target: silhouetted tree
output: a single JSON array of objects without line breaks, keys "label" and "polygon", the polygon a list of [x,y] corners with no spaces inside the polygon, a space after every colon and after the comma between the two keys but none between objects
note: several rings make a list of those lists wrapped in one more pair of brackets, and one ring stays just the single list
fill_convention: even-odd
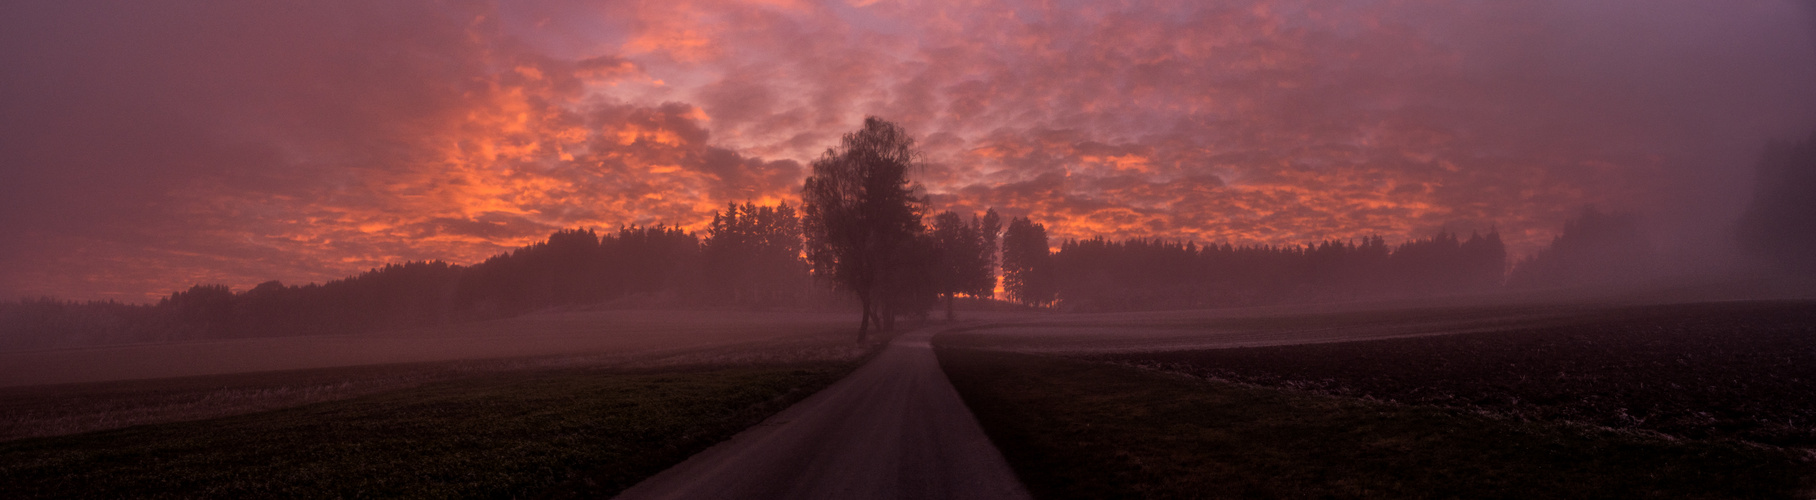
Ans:
[{"label": "silhouetted tree", "polygon": [[890,290],[906,274],[899,272],[915,253],[906,250],[922,232],[921,200],[913,194],[906,177],[907,169],[919,159],[912,140],[902,127],[875,117],[867,117],[861,130],[843,135],[839,146],[831,148],[811,164],[812,174],[804,183],[802,193],[802,220],[806,253],[815,275],[826,278],[856,295],[863,310],[858,339],[862,342],[872,324],[880,321],[879,306],[893,316],[898,311],[895,306],[908,304]]},{"label": "silhouetted tree", "polygon": [[[1379,235],[1352,242],[1331,240],[1305,245],[1267,246],[1198,245],[1194,243],[1138,238],[1116,241],[1100,237],[1066,241],[1050,256],[1056,304],[1068,310],[1132,310],[1243,306],[1298,302],[1352,300],[1363,297],[1416,296],[1492,290],[1499,285],[1506,266],[1505,250],[1497,232],[1474,234],[1465,242],[1448,232],[1407,242],[1391,250]],[[1014,289],[1011,268],[1011,235],[1004,233],[1005,289]],[[1012,222],[1010,234],[1022,231]]]},{"label": "silhouetted tree", "polygon": [[642,227],[632,226],[621,228],[617,236],[600,240],[601,252],[606,263],[604,280],[617,285],[618,296],[637,295],[653,298],[672,298],[685,283],[697,282],[696,274],[700,268],[700,243],[696,236],[678,227],[659,225]]},{"label": "silhouetted tree", "polygon": [[1010,222],[1002,237],[1002,269],[1005,292],[1010,299],[1026,305],[1043,306],[1049,304],[1054,300],[1056,293],[1050,252],[1046,231],[1043,225],[1036,223],[1025,217],[1014,217]]},{"label": "silhouetted tree", "polygon": [[939,300],[939,253],[933,238],[928,233],[916,233],[908,240],[891,248],[887,261],[892,263],[882,270],[881,282],[887,284],[879,289],[877,318],[882,331],[894,331],[896,319],[901,316],[912,316],[923,319]]},{"label": "silhouetted tree", "polygon": [[705,278],[708,284],[706,295],[721,303],[769,305],[798,301],[808,278],[805,262],[801,259],[802,241],[799,218],[792,207],[785,203],[774,206],[757,206],[748,202],[741,206],[731,202],[723,213],[716,213],[707,231],[708,235],[701,248]]},{"label": "silhouetted tree", "polygon": [[966,295],[974,297],[987,297],[994,294],[995,276],[996,233],[1000,231],[1000,220],[992,208],[981,218],[974,215],[969,222],[953,212],[947,211],[935,216],[931,235],[938,259],[935,268],[938,293],[945,297],[947,321],[955,320],[954,303],[956,295]]},{"label": "silhouetted tree", "polygon": [[[547,239],[465,267],[437,261],[394,263],[339,280],[295,287],[271,280],[238,294],[225,285],[200,285],[172,294],[153,305],[130,305],[107,302],[78,303],[46,299],[0,303],[0,348],[11,346],[50,347],[115,342],[263,336],[359,333],[506,317],[551,308],[573,307],[629,297],[671,301],[681,288],[697,282],[702,267],[698,238],[678,228],[659,225],[651,227],[626,227],[601,237],[586,229],[556,231]],[[761,236],[758,255],[791,255],[771,261],[793,260],[795,276],[801,280],[798,234],[787,228],[793,214],[785,207],[752,210],[750,234]]]},{"label": "silhouetted tree", "polygon": [[55,348],[76,345],[158,340],[150,306],[124,304],[113,301],[89,301],[85,302],[61,301],[46,297],[15,301],[0,301],[0,350]]},{"label": "silhouetted tree", "polygon": [[234,295],[227,285],[196,285],[185,291],[175,292],[160,301],[157,308],[163,311],[179,326],[175,329],[177,338],[203,338],[227,336],[229,326],[227,320],[233,308]]},{"label": "silhouetted tree", "polygon": [[544,308],[595,302],[613,294],[613,283],[604,278],[610,264],[603,258],[600,238],[591,230],[575,229],[554,232],[547,240],[495,256],[466,270],[461,277],[456,295],[466,313],[475,318],[505,317]]},{"label": "silhouetted tree", "polygon": [[1061,244],[1060,251],[1051,256],[1051,282],[1054,300],[1073,310],[1119,310],[1175,307],[1192,302],[1206,284],[1193,270],[1196,266],[1195,258],[1199,253],[1195,244],[1136,238],[1122,241],[1114,241],[1098,237],[1084,240],[1069,240]]},{"label": "silhouetted tree", "polygon": [[1403,244],[1392,253],[1389,259],[1389,275],[1398,292],[1414,295],[1427,295],[1488,290],[1500,287],[1506,268],[1506,251],[1497,231],[1493,230],[1486,236],[1474,232],[1468,240],[1460,240],[1456,234],[1443,231],[1428,239],[1420,239]]},{"label": "silhouetted tree", "polygon": [[1629,281],[1642,277],[1651,269],[1652,248],[1640,230],[1637,218],[1630,214],[1619,213],[1605,214],[1592,207],[1585,207],[1579,216],[1566,222],[1563,230],[1548,247],[1520,261],[1508,276],[1508,285],[1517,288],[1539,288],[1590,285]]},{"label": "silhouetted tree", "polygon": [[1816,224],[1816,132],[1811,137],[1798,143],[1775,142],[1767,146],[1756,168],[1756,181],[1753,198],[1736,225],[1736,236],[1740,246],[1775,273],[1792,275],[1801,280],[1816,280]]},{"label": "silhouetted tree", "polygon": [[1471,238],[1461,244],[1461,250],[1466,268],[1459,271],[1465,275],[1463,280],[1465,288],[1475,290],[1489,290],[1501,287],[1504,283],[1508,265],[1508,258],[1504,244],[1496,228],[1492,228],[1486,236],[1472,233]]},{"label": "silhouetted tree", "polygon": [[947,321],[955,319],[953,308],[954,297],[965,287],[967,270],[973,263],[978,237],[957,213],[946,211],[935,216],[932,224],[931,235],[937,257],[935,272],[936,287],[939,295],[945,298]]},{"label": "silhouetted tree", "polygon": [[[994,296],[999,231],[1003,284],[1009,298],[1024,304],[1078,310],[1127,310],[1231,306],[1354,299],[1365,295],[1420,295],[1493,289],[1501,280],[1507,256],[1497,231],[1463,240],[1446,231],[1390,249],[1382,237],[1281,246],[1207,245],[1139,238],[1067,240],[1051,253],[1045,227],[1025,217],[1012,218],[1005,231],[993,209],[968,220],[951,211],[934,216],[929,232],[921,222],[921,201],[911,192],[904,174],[915,158],[912,142],[898,126],[872,118],[819,159],[803,189],[802,218],[787,203],[771,207],[729,204],[708,227],[706,241],[673,226],[630,226],[602,235],[586,229],[560,230],[543,240],[466,267],[436,261],[390,264],[339,280],[295,287],[272,280],[237,294],[224,285],[201,285],[173,294],[153,306],[37,299],[0,303],[0,348],[199,338],[355,333],[507,317],[542,310],[605,304],[672,304],[678,298],[760,306],[785,303],[803,295],[809,271],[857,295],[863,307],[860,340],[873,328],[891,330],[897,317],[924,316],[944,295],[950,317],[955,296]],[[1516,282],[1595,275],[1644,262],[1643,242],[1629,216],[1606,216],[1590,210],[1569,224],[1551,248],[1522,263]]]}]

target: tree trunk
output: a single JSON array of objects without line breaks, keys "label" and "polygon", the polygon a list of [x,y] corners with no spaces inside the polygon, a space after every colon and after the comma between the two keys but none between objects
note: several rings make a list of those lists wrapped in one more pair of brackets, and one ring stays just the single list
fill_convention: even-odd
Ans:
[{"label": "tree trunk", "polygon": [[862,316],[858,338],[858,342],[863,343],[866,339],[868,330],[871,323],[872,313],[872,306],[870,298],[867,294],[861,294],[859,298],[862,310]]},{"label": "tree trunk", "polygon": [[885,324],[884,331],[895,332],[895,322],[897,314],[892,304],[891,306],[885,307],[884,324]]},{"label": "tree trunk", "polygon": [[946,322],[952,322],[956,321],[956,317],[954,307],[955,297],[955,293],[946,293]]}]

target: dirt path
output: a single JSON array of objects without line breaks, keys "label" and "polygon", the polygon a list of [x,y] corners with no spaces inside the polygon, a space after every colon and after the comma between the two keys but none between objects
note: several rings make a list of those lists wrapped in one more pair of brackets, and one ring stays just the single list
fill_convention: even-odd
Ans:
[{"label": "dirt path", "polygon": [[781,498],[809,499],[884,498],[1029,498],[1026,491],[947,380],[927,342],[940,328],[925,328],[900,336],[873,360],[843,380],[763,422],[627,490],[619,498],[631,499],[704,498],[708,499]]}]

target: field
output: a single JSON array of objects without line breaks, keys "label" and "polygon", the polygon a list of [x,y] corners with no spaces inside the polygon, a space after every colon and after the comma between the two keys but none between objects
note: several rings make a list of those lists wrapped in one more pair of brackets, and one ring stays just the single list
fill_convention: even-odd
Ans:
[{"label": "field", "polygon": [[1625,308],[1609,311],[1605,319],[1577,324],[1506,331],[1331,344],[1095,355],[1090,358],[1245,383],[1298,389],[1326,394],[1475,410],[1527,420],[1564,420],[1620,429],[1647,430],[1684,438],[1731,438],[1779,446],[1816,447],[1816,303],[1730,303]]},{"label": "field", "polygon": [[1006,325],[944,335],[935,340],[946,372],[1026,483],[1041,497],[1571,497],[1762,498],[1807,496],[1816,466],[1810,453],[1816,355],[1816,305],[1805,302],[1743,302],[1664,306],[1525,305],[1265,314],[1206,312],[1048,319],[1045,325]]},{"label": "field", "polygon": [[667,364],[772,362],[849,359],[861,351],[850,342],[848,317],[826,315],[713,312],[681,314],[615,311],[553,314],[466,325],[363,336],[250,339],[0,353],[0,440],[65,434],[144,424],[226,416],[416,387],[426,383],[517,371],[575,367],[644,367]]},{"label": "field", "polygon": [[[1504,303],[1388,308],[1350,306],[1096,315],[971,314],[974,324],[934,339],[941,367],[1029,490],[1042,498],[1456,498],[1789,498],[1816,493],[1816,368],[1816,302],[1729,302],[1672,305]],[[843,377],[881,345],[854,343],[849,317],[794,314],[595,312],[557,314],[361,338],[287,338],[0,354],[53,369],[0,368],[23,379],[80,382],[0,387],[0,497],[67,497],[608,496],[738,432]],[[171,359],[90,373],[79,368],[161,352]],[[259,363],[248,355],[288,349],[304,353],[293,361]]]},{"label": "field", "polygon": [[441,382],[410,389],[225,418],[150,425],[56,437],[23,439],[0,443],[0,496],[11,498],[77,497],[85,498],[472,497],[542,496],[552,494],[610,495],[737,432],[843,376],[850,364],[807,363],[723,369],[683,368],[640,373],[566,369]]},{"label": "field", "polygon": [[1196,379],[1121,365],[1028,354],[941,347],[940,361],[967,404],[1036,498],[1789,498],[1801,485],[1807,465],[1803,453],[1731,442],[1685,441],[1592,427],[1515,421],[1471,413]]},{"label": "field", "polygon": [[[200,365],[108,372],[114,374],[213,372],[243,366],[234,348],[255,345],[258,349],[342,343],[401,347],[392,353],[312,351],[319,356],[298,362],[311,368],[0,388],[0,497],[116,497],[602,496],[611,494],[745,428],[844,376],[881,344],[854,344],[848,318],[805,315],[704,314],[670,318],[644,313],[578,313],[432,331],[399,332],[371,340],[298,338],[240,342],[132,346],[77,352],[7,353],[15,358],[109,360],[129,352],[185,352]],[[442,360],[361,365],[384,355]],[[297,366],[278,362],[257,368]]]},{"label": "field", "polygon": [[412,330],[366,334],[234,339],[24,351],[0,352],[0,387],[59,384],[386,364],[567,355],[616,355],[692,349],[771,339],[798,338],[851,327],[850,314],[756,312],[709,310],[701,311],[602,311],[547,313],[507,319]]}]

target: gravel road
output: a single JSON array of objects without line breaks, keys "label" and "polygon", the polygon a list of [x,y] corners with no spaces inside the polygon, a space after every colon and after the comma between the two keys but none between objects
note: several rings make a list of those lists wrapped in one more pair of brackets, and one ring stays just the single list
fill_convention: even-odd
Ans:
[{"label": "gravel road", "polygon": [[945,377],[928,342],[942,328],[925,328],[901,335],[873,360],[841,381],[752,428],[628,489],[619,499],[751,499],[1028,498],[1028,493]]}]

